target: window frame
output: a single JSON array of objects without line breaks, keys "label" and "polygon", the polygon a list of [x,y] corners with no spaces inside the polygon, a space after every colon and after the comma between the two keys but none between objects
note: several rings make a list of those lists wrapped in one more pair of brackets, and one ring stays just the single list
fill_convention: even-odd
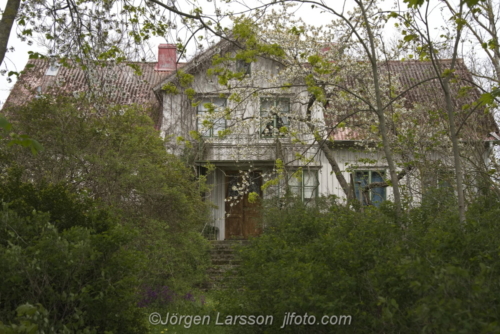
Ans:
[{"label": "window frame", "polygon": [[[354,185],[354,193],[356,198],[360,201],[362,205],[367,206],[370,204],[365,201],[362,190],[361,191],[362,185],[358,184],[357,177],[357,173],[363,173],[363,178],[365,173],[368,173],[368,179],[366,185],[373,183],[373,174],[378,172],[380,181],[378,180],[375,182],[383,182],[385,178],[386,173],[386,169],[360,169],[352,172],[352,176]],[[369,201],[371,205],[378,207],[382,202],[387,200],[387,192],[386,187],[377,187],[372,189],[368,192],[369,196]],[[378,201],[373,201],[373,194],[378,195],[383,198]],[[374,192],[375,189],[383,189],[383,194],[381,195]]]},{"label": "window frame", "polygon": [[251,62],[249,63],[245,61],[247,60],[241,59],[237,59],[236,62],[236,72],[243,72],[245,77],[246,76],[251,77],[252,72],[251,69]]},{"label": "window frame", "polygon": [[[309,201],[318,198],[319,194],[319,169],[311,169],[302,169],[300,180],[293,176],[297,171],[290,171],[290,175],[292,175],[290,178],[281,180],[275,185],[269,187],[268,189],[272,191],[269,198],[282,198],[286,195],[287,187],[292,196],[299,196],[303,202]],[[313,174],[309,177],[311,177],[314,183],[314,185],[309,186],[304,182],[307,177],[306,174]],[[311,192],[311,196],[306,197],[306,189],[309,189]],[[294,183],[294,179],[297,180],[297,184],[292,184]],[[294,192],[294,188],[299,190]],[[277,177],[276,175],[273,177]]]},{"label": "window frame", "polygon": [[[291,189],[295,188],[299,188],[300,195],[302,202],[309,201],[318,197],[319,183],[319,170],[306,169],[301,171],[301,178],[299,181],[298,179],[299,185],[292,185],[288,181],[288,186],[292,194],[297,194]],[[305,174],[313,174],[310,176],[314,182],[314,186],[306,185],[305,181],[306,177]],[[306,197],[306,189],[311,190],[311,197]],[[292,179],[297,177],[292,175]]]},{"label": "window frame", "polygon": [[[223,126],[221,130],[217,125],[217,124],[221,125],[221,123],[216,121],[213,122],[212,127],[201,130],[204,128],[203,124],[204,118],[200,116],[209,111],[207,109],[201,110],[205,104],[210,103],[214,105],[216,111],[219,111],[227,106],[227,98],[213,97],[202,97],[199,102],[196,108],[197,123],[196,128],[198,132],[202,137],[207,138],[213,138],[218,136],[218,132],[227,129],[227,120],[224,118],[222,118],[223,122]],[[222,105],[218,105],[213,102],[217,100],[223,101]],[[208,135],[206,134],[208,130]],[[217,133],[214,132],[217,131]]]},{"label": "window frame", "polygon": [[49,66],[46,71],[45,74],[47,76],[57,76],[58,73],[61,66],[62,65],[58,62],[56,57],[52,56],[51,55],[49,62]]},{"label": "window frame", "polygon": [[[279,130],[283,127],[289,129],[290,125],[291,102],[289,97],[275,96],[277,97],[261,97],[259,102],[260,102],[259,108],[260,116],[260,127],[259,131],[260,135],[260,138],[274,138],[280,136]],[[272,108],[278,108],[281,101],[286,101],[285,107],[287,106],[286,110],[282,110],[274,114],[273,120],[267,121],[263,120],[263,117],[268,117],[268,115],[262,115],[270,113]],[[264,102],[268,101],[272,101],[273,104],[269,110],[263,110]],[[278,122],[279,124],[278,118],[283,122],[283,118],[286,118],[286,120],[281,127],[277,128]],[[265,133],[265,131],[271,122],[273,128],[269,130],[272,133]],[[281,114],[285,114],[286,112],[287,116],[281,116]],[[278,128],[277,132],[274,129]]]},{"label": "window frame", "polygon": [[427,171],[423,174],[421,179],[422,193],[424,196],[429,190],[436,189],[440,189],[453,190],[454,192],[455,187],[454,183],[455,177],[455,173],[452,169],[447,167],[437,166],[432,169],[433,172]]}]

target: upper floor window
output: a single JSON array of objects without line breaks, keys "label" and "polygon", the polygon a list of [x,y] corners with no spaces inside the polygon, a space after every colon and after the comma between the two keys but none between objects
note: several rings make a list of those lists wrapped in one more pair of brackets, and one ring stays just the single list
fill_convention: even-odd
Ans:
[{"label": "upper floor window", "polygon": [[226,105],[226,98],[203,98],[197,108],[197,129],[200,134],[205,137],[213,137],[218,135],[220,131],[226,130],[226,120],[224,116],[220,114]]},{"label": "upper floor window", "polygon": [[380,187],[372,188],[368,191],[365,191],[366,186],[373,183],[384,182],[385,172],[378,170],[366,170],[364,171],[356,171],[353,173],[354,179],[354,185],[356,198],[364,205],[373,205],[378,207],[380,203],[386,200],[386,187]]},{"label": "upper floor window", "polygon": [[236,61],[236,71],[238,72],[242,72],[246,75],[251,76],[251,63],[249,63],[244,60],[239,59],[237,60]]},{"label": "upper floor window", "polygon": [[260,98],[260,105],[261,127],[260,131],[262,137],[269,137],[278,136],[283,133],[289,126],[290,102],[289,98],[270,98]]}]

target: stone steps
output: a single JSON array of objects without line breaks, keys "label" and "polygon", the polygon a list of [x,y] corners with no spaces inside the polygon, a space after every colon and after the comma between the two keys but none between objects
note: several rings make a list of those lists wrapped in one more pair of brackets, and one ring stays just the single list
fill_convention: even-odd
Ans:
[{"label": "stone steps", "polygon": [[222,289],[226,287],[231,279],[232,279],[231,270],[235,269],[241,264],[241,260],[236,257],[235,250],[236,247],[244,245],[249,242],[246,240],[226,240],[222,241],[211,241],[211,248],[210,252],[211,258],[211,264],[207,271],[208,279],[206,290],[213,289]]}]

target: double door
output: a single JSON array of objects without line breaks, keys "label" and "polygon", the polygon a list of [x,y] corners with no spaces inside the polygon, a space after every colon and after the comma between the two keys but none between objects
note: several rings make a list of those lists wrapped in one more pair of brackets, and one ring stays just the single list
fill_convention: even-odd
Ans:
[{"label": "double door", "polygon": [[261,196],[262,178],[260,172],[248,172],[246,175],[237,171],[234,172],[226,172],[225,183],[225,239],[247,239],[251,236],[257,236],[262,232],[261,219],[260,200],[249,202],[249,194],[253,192]]}]

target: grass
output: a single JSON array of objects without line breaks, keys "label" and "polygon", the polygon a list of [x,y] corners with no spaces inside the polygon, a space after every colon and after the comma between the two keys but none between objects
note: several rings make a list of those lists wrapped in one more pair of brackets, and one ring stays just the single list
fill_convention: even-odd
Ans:
[{"label": "grass", "polygon": [[159,325],[155,326],[151,325],[151,329],[150,334],[177,334],[188,333],[197,334],[195,333],[204,334],[210,334],[229,333],[229,327],[223,326],[218,326],[214,324],[215,319],[212,319],[211,325],[193,325],[189,328],[186,328],[182,325],[175,325],[177,326],[167,325],[168,326]]},{"label": "grass", "polygon": [[[219,303],[214,296],[209,293],[195,296],[190,300],[178,300],[163,306],[151,306],[147,308],[148,317],[151,313],[156,312],[161,315],[161,321],[166,322],[167,316],[169,316],[168,321],[165,325],[161,324],[155,325],[150,324],[150,334],[164,334],[201,333],[206,334],[217,333],[229,333],[230,329],[228,326],[215,325],[218,312]],[[171,324],[172,320],[172,316],[183,316],[188,318],[183,318],[181,322],[174,325]],[[223,320],[224,316],[221,314],[219,321]],[[199,324],[195,324],[196,318],[197,317]]]}]

